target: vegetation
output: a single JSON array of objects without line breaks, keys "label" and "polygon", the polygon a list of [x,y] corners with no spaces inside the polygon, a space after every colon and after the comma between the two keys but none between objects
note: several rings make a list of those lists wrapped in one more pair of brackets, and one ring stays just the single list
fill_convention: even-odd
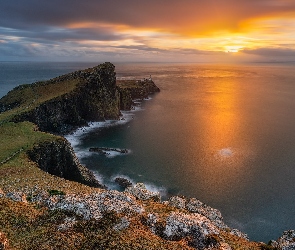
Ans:
[{"label": "vegetation", "polygon": [[51,140],[55,138],[55,136],[45,133],[38,131],[36,127],[33,123],[28,122],[16,123],[10,122],[6,122],[1,124],[0,129],[1,140],[0,149],[0,164],[5,162],[16,153],[24,152],[32,147],[33,145],[46,140]]},{"label": "vegetation", "polygon": [[82,80],[76,79],[58,80],[58,78],[50,81],[44,82],[37,82],[37,83],[21,85],[15,88],[6,95],[0,99],[0,110],[7,111],[0,114],[0,124],[4,122],[10,121],[14,116],[31,110],[35,108],[42,103],[52,99],[70,92],[76,88],[81,81]]},{"label": "vegetation", "polygon": [[51,189],[53,190],[48,190],[49,195],[53,196],[54,195],[65,195],[65,192],[59,190]]},{"label": "vegetation", "polygon": [[136,80],[117,80],[117,86],[118,86],[123,89],[126,88],[138,88],[139,86]]}]

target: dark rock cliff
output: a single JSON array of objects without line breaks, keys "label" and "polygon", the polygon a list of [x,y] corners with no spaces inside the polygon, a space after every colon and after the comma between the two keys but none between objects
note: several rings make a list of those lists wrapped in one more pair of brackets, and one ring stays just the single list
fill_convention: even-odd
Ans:
[{"label": "dark rock cliff", "polygon": [[160,91],[160,90],[151,79],[145,79],[143,80],[125,80],[117,81],[118,90],[120,94],[120,109],[123,110],[130,110],[132,106],[132,100],[137,99],[141,99],[148,98],[149,95]]},{"label": "dark rock cliff", "polygon": [[26,151],[31,160],[37,163],[40,169],[53,175],[64,178],[68,180],[75,181],[94,187],[105,188],[96,179],[92,172],[87,169],[87,168],[80,164],[69,142],[62,138],[52,141],[44,142],[41,144],[37,145],[36,144],[32,150]]},{"label": "dark rock cliff", "polygon": [[43,131],[60,134],[64,134],[69,132],[77,127],[85,125],[90,121],[98,121],[106,119],[118,119],[120,113],[119,94],[116,85],[116,77],[114,64],[109,63],[105,63],[96,67],[83,71],[79,71],[56,78],[50,81],[55,81],[59,82],[75,80],[79,81],[76,88],[69,92],[46,101],[29,111],[16,115],[12,120],[16,122],[23,121],[30,121],[38,125],[39,129]]}]

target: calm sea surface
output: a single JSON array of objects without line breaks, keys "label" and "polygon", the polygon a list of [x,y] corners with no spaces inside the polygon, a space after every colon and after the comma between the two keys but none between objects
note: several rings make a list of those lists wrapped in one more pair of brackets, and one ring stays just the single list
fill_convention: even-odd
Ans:
[{"label": "calm sea surface", "polygon": [[[116,176],[124,176],[135,182],[145,182],[150,189],[160,190],[164,197],[179,194],[197,198],[211,206],[219,209],[222,213],[226,223],[247,233],[252,240],[267,241],[279,237],[283,230],[295,229],[295,76],[295,65],[233,65],[171,64],[116,64],[117,77],[125,78],[129,77],[142,78],[151,76],[162,91],[145,100],[132,112],[125,112],[125,120],[117,122],[100,123],[98,127],[93,126],[85,132],[68,136],[74,147],[82,163],[95,172],[104,183],[113,188],[119,188],[113,181]],[[87,68],[96,64],[89,63],[0,63],[0,97],[18,84],[48,79],[73,70]],[[88,152],[89,147],[112,147],[129,149],[130,153],[126,155],[112,155],[107,157]]]}]

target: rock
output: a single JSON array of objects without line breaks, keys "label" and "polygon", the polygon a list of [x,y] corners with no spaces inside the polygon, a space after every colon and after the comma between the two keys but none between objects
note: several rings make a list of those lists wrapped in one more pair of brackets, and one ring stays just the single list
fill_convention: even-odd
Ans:
[{"label": "rock", "polygon": [[160,193],[158,192],[154,192],[148,191],[143,183],[137,183],[135,186],[127,187],[126,192],[131,194],[137,198],[137,199],[142,200],[147,200],[160,201]]},{"label": "rock", "polygon": [[70,144],[65,138],[60,138],[53,141],[45,142],[35,145],[33,149],[26,151],[30,159],[38,164],[39,168],[48,173],[56,176],[64,178],[68,180],[75,181],[94,187],[103,188],[107,188],[98,182],[93,173],[80,163],[74,152],[74,151]]},{"label": "rock", "polygon": [[116,177],[114,181],[117,183],[123,188],[131,187],[132,185],[132,183],[127,179],[120,177]]},{"label": "rock", "polygon": [[170,240],[179,240],[184,238],[188,238],[191,245],[196,248],[201,249],[205,248],[207,245],[206,237],[209,235],[214,235],[219,234],[219,229],[209,220],[206,217],[199,214],[190,214],[192,215],[177,212],[173,212],[167,217],[165,229],[163,233],[166,238]]},{"label": "rock", "polygon": [[284,231],[282,236],[275,241],[272,241],[271,245],[276,248],[280,250],[294,250],[295,248],[295,230],[287,230],[289,231]]},{"label": "rock", "polygon": [[4,233],[0,232],[0,250],[3,250],[8,249],[8,240],[6,236],[5,237]]},{"label": "rock", "polygon": [[95,152],[106,155],[107,154],[109,153],[107,152],[117,152],[123,154],[129,153],[128,152],[128,150],[126,149],[109,148],[107,147],[92,147],[94,148],[89,148],[90,153],[91,152]]},{"label": "rock", "polygon": [[77,222],[75,218],[73,217],[67,217],[64,219],[64,223],[59,225],[57,229],[59,230],[57,231],[65,231],[73,227],[76,223]]},{"label": "rock", "polygon": [[8,192],[6,195],[6,197],[14,201],[19,201],[27,203],[27,199],[25,194],[21,192]]},{"label": "rock", "polygon": [[127,217],[122,217],[120,220],[120,222],[116,224],[113,228],[114,230],[119,231],[123,230],[128,228],[130,224],[129,219],[128,221]]},{"label": "rock", "polygon": [[160,91],[160,90],[151,79],[145,79],[140,81],[132,80],[117,80],[117,84],[118,90],[120,94],[121,108],[122,110],[126,110],[126,109],[130,110],[132,103],[131,101],[130,103],[130,98],[133,100],[137,99],[142,100],[146,98],[148,98],[149,95]]},{"label": "rock", "polygon": [[220,211],[209,206],[208,206],[197,199],[195,198],[191,198],[186,204],[186,209],[191,212],[200,214],[204,216],[214,223],[214,225],[220,228],[229,228],[224,224],[223,219],[223,218]]},{"label": "rock", "polygon": [[164,228],[159,222],[159,215],[156,213],[149,213],[146,218],[144,222],[144,224],[150,228],[150,229],[154,234],[162,236],[164,229]]},{"label": "rock", "polygon": [[244,233],[237,229],[231,229],[230,232],[230,234],[237,236],[244,239],[249,240],[249,239],[248,235]]},{"label": "rock", "polygon": [[89,195],[59,195],[48,197],[47,199],[39,201],[43,203],[47,207],[52,210],[60,209],[75,213],[76,215],[81,216],[86,220],[93,219],[98,219],[102,218],[104,214],[110,212],[114,212],[118,214],[123,214],[127,217],[130,217],[134,215],[141,214],[144,210],[142,206],[137,203],[135,198],[125,193],[120,192],[113,190],[97,193],[93,193]]},{"label": "rock", "polygon": [[186,201],[185,199],[178,196],[173,196],[171,197],[170,198],[168,204],[170,206],[175,207],[181,209],[185,209],[185,205]]}]

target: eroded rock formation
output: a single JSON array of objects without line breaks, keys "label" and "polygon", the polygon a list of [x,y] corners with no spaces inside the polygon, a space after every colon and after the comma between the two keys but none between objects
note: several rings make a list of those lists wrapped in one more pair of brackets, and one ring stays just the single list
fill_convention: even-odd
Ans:
[{"label": "eroded rock formation", "polygon": [[81,165],[68,141],[62,138],[52,141],[44,142],[38,145],[35,145],[32,150],[26,151],[31,160],[37,163],[40,169],[53,175],[64,178],[68,180],[75,181],[94,187],[106,188],[98,182],[92,172],[85,167],[86,166]]}]

